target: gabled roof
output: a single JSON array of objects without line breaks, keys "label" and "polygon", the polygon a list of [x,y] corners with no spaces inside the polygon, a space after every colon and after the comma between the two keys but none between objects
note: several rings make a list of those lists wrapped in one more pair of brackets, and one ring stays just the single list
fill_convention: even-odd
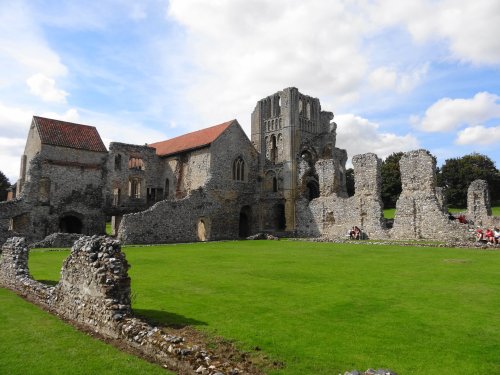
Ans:
[{"label": "gabled roof", "polygon": [[165,141],[148,144],[148,146],[156,149],[156,154],[160,156],[166,156],[178,153],[197,149],[208,146],[218,138],[235,120],[232,120],[227,122],[207,128],[182,135]]},{"label": "gabled roof", "polygon": [[33,120],[36,126],[41,139],[41,143],[50,145],[100,152],[108,152],[96,128],[92,126],[78,124],[57,120],[37,116],[33,116]]}]

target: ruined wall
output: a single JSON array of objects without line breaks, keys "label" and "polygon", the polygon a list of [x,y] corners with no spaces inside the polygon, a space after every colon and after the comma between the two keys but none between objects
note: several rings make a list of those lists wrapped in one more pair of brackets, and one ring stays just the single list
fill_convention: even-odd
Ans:
[{"label": "ruined wall", "polygon": [[462,238],[467,235],[467,227],[454,222],[450,222],[444,213],[436,195],[435,160],[427,150],[417,150],[404,153],[400,160],[402,191],[396,204],[396,212],[393,227],[391,231],[391,237],[399,239],[432,239],[441,240]]},{"label": "ruined wall", "polygon": [[[164,198],[164,180],[163,163],[156,154],[156,150],[152,147],[112,142],[110,148],[106,163],[106,178],[105,193],[106,208],[108,212],[115,215],[142,210]],[[132,181],[138,186],[137,191],[132,187]],[[153,195],[151,189],[155,189]]]},{"label": "ruined wall", "polygon": [[[348,198],[343,194],[323,195],[309,202],[304,197],[297,202],[297,219],[298,223],[297,230],[300,235],[311,236],[324,236],[330,238],[345,238],[346,234],[351,227],[356,226],[360,227],[369,238],[387,238],[384,221],[380,190],[381,189],[380,160],[375,154],[354,155],[353,162],[355,177],[355,196]],[[326,168],[325,171],[331,172]]]},{"label": "ruined wall", "polygon": [[176,330],[163,327],[156,327],[132,315],[130,300],[130,281],[127,270],[128,264],[118,242],[109,238],[93,236],[80,238],[73,247],[70,255],[63,264],[60,282],[55,286],[48,286],[32,279],[29,275],[28,262],[29,251],[24,238],[10,238],[2,248],[2,257],[0,261],[0,286],[9,288],[33,302],[82,329],[119,341],[121,349],[125,346],[171,370],[181,374],[237,374],[241,373],[262,374],[244,354],[241,362],[233,347],[227,354],[223,351],[215,352],[202,344],[199,339],[195,338],[196,342],[191,342],[178,334]]},{"label": "ruined wall", "polygon": [[492,221],[492,215],[490,198],[488,184],[485,180],[475,180],[469,186],[467,194],[467,218],[472,219],[476,225],[485,226],[491,225]]},{"label": "ruined wall", "polygon": [[17,226],[13,226],[13,220],[21,218],[27,218],[31,217],[31,207],[27,204],[23,200],[18,198],[14,200],[0,202],[0,245],[4,243],[8,239],[6,238],[17,236],[19,235]]}]

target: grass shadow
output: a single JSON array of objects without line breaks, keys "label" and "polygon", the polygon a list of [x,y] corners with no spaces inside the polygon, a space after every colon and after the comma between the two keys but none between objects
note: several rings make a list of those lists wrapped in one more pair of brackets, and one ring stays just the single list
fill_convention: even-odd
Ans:
[{"label": "grass shadow", "polygon": [[168,327],[179,329],[188,326],[204,326],[209,325],[205,322],[194,319],[186,317],[182,315],[165,311],[158,310],[140,309],[133,309],[134,314],[139,317],[143,318],[151,323],[162,325]]}]

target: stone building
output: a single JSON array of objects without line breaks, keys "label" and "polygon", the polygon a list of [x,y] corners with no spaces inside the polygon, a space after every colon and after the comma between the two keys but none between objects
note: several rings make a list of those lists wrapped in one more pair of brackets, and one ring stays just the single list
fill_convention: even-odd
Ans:
[{"label": "stone building", "polygon": [[[34,116],[23,156],[16,198],[0,204],[0,242],[14,235],[26,236],[32,242],[55,232],[104,234],[106,218],[111,218],[114,233],[125,243],[156,243],[235,239],[262,231],[292,235],[344,238],[349,227],[360,226],[370,238],[460,238],[466,234],[463,227],[449,222],[443,212],[442,195],[435,185],[435,162],[428,152],[423,150],[406,153],[400,162],[403,186],[393,229],[386,228],[380,194],[380,159],[374,154],[355,155],[352,160],[355,173],[355,196],[348,197],[346,191],[346,170],[347,152],[336,147],[336,129],[332,112],[323,111],[319,99],[302,94],[295,88],[287,88],[258,101],[251,117],[251,141],[237,121],[233,120],[167,140],[142,146],[112,142],[107,151],[95,127]],[[482,205],[484,193],[474,193],[474,216],[489,213]]]}]

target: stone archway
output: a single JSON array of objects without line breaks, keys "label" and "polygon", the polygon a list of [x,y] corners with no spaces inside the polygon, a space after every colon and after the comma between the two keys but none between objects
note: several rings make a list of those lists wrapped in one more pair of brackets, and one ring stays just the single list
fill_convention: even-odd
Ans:
[{"label": "stone archway", "polygon": [[204,242],[208,240],[208,231],[207,224],[205,221],[205,219],[199,219],[197,225],[197,236],[198,240]]},{"label": "stone archway", "polygon": [[285,204],[277,204],[273,206],[273,215],[274,229],[277,230],[285,230],[286,228]]},{"label": "stone archway", "polygon": [[242,207],[239,217],[239,237],[241,238],[245,238],[251,235],[251,228],[252,212],[251,207],[247,205],[247,206]]},{"label": "stone archway", "polygon": [[61,217],[59,221],[59,226],[60,232],[67,233],[75,233],[79,234],[83,233],[83,224],[81,220],[81,219],[74,215],[69,214]]},{"label": "stone archway", "polygon": [[307,184],[308,197],[309,201],[313,201],[312,200],[319,197],[320,195],[320,190],[318,182],[315,180],[310,180]]}]

